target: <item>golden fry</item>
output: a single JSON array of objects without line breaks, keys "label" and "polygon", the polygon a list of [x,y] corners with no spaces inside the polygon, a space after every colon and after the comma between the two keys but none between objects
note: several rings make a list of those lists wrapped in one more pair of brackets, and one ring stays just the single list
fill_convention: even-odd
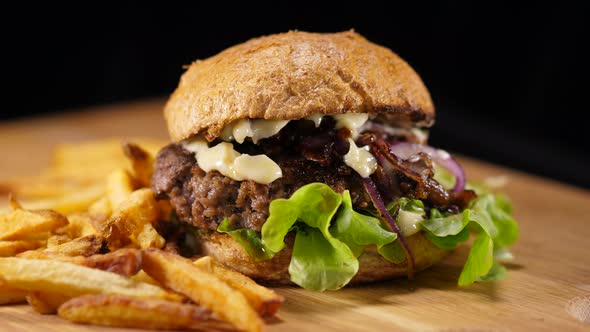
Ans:
[{"label": "golden fry", "polygon": [[123,169],[117,169],[110,174],[107,179],[107,194],[109,198],[110,205],[113,209],[117,209],[129,196],[133,191],[133,186],[132,179],[127,171]]},{"label": "golden fry", "polygon": [[20,237],[22,241],[41,241],[45,246],[49,238],[53,236],[51,232],[40,232],[38,233],[33,233],[25,235],[21,237]]},{"label": "golden fry", "polygon": [[257,332],[262,330],[263,322],[250,305],[243,294],[232,288],[213,274],[206,272],[192,264],[190,261],[179,256],[155,249],[148,249],[143,251],[143,268],[146,273],[166,287],[188,296],[192,300],[210,309],[222,319],[233,324],[238,330]]},{"label": "golden fry", "polygon": [[[109,248],[114,249],[122,247],[131,240],[138,245],[148,245],[152,242],[156,245],[163,245],[164,240],[154,229],[153,233],[149,227],[157,220],[159,213],[158,206],[152,191],[147,188],[134,191],[125,201],[120,204],[119,208],[103,226],[101,233],[105,234],[108,242]],[[139,236],[146,226],[147,225],[148,232],[147,237],[142,237],[143,242],[139,242]]]},{"label": "golden fry", "polygon": [[19,240],[15,241],[0,241],[0,257],[6,257],[13,256],[24,251],[36,249],[44,245],[44,241],[40,240]]},{"label": "golden fry", "polygon": [[53,152],[52,170],[57,171],[62,170],[77,173],[90,173],[102,178],[112,170],[125,165],[125,158],[121,150],[121,144],[119,140],[114,139],[83,143],[65,144],[57,145]]},{"label": "golden fry", "polygon": [[86,258],[85,265],[89,267],[106,271],[129,277],[135,275],[140,271],[142,264],[142,255],[140,251],[136,249],[119,249],[119,250],[109,253],[101,255],[96,255]]},{"label": "golden fry", "polygon": [[208,330],[217,326],[224,326],[221,322],[210,320],[210,312],[205,308],[192,304],[186,304],[153,299],[140,299],[127,296],[99,294],[101,295],[84,295],[73,299],[63,304],[59,309],[58,313],[60,317],[74,322],[115,327],[126,327],[150,329],[182,330],[199,328]]},{"label": "golden fry", "polygon": [[72,239],[69,235],[63,234],[58,234],[54,235],[51,235],[47,240],[47,247],[50,248],[56,247],[61,245],[67,242],[72,240]]},{"label": "golden fry", "polygon": [[143,282],[155,285],[159,285],[159,283],[142,270],[141,269],[138,273],[130,277],[133,279],[137,281]]},{"label": "golden fry", "polygon": [[93,255],[98,254],[103,247],[105,240],[102,236],[98,235],[87,235],[89,236],[82,237],[53,246],[48,246],[45,251],[51,252],[67,256],[89,256]]},{"label": "golden fry", "polygon": [[[62,254],[46,251],[31,251],[23,252],[17,256],[21,258],[54,260],[63,262],[67,262],[75,264],[118,274],[124,276],[134,276],[141,270],[141,252],[136,249],[121,249],[107,254],[99,254],[88,257],[80,256],[65,256]],[[133,278],[139,281],[144,281],[135,278]]]},{"label": "golden fry", "polygon": [[[62,173],[66,174],[74,172],[76,174],[90,173],[101,179],[114,169],[123,167],[127,164],[127,160],[121,148],[121,141],[117,139],[107,139],[105,140],[95,141],[84,143],[63,144],[59,145],[54,149],[53,156],[53,160],[51,169],[56,173]],[[137,138],[131,139],[153,156],[159,149],[165,145],[165,141],[151,139]]]},{"label": "golden fry", "polygon": [[89,214],[93,216],[100,215],[104,216],[105,218],[111,215],[112,211],[109,198],[105,196],[96,201],[89,207],[88,212]]},{"label": "golden fry", "polygon": [[165,246],[165,239],[161,236],[159,234],[154,227],[150,224],[144,224],[142,229],[136,237],[136,241],[140,248],[144,249],[151,248],[157,248],[159,249]]},{"label": "golden fry", "polygon": [[30,210],[52,210],[64,214],[75,212],[81,212],[87,210],[90,205],[100,197],[104,195],[105,189],[104,185],[96,186],[82,188],[76,191],[65,193],[66,194],[46,198],[26,197],[19,202],[26,208]]},{"label": "golden fry", "polygon": [[30,291],[37,291],[52,292],[71,297],[75,297],[84,294],[115,294],[149,298],[157,298],[175,301],[181,301],[182,297],[156,286],[136,281],[113,273],[65,262],[50,260],[15,258],[0,258],[0,277],[5,284],[10,287]]},{"label": "golden fry", "polygon": [[226,268],[216,262],[209,256],[205,256],[192,263],[203,270],[213,274],[233,288],[239,290],[246,298],[252,307],[261,315],[265,317],[272,317],[279,309],[284,301],[283,297],[272,290],[257,284],[257,283],[248,277],[238,272]]},{"label": "golden fry", "polygon": [[97,230],[93,225],[91,216],[87,213],[74,213],[68,215],[67,218],[69,222],[67,229],[67,233],[71,238],[75,238],[93,235],[99,232]]},{"label": "golden fry", "polygon": [[71,298],[60,294],[48,292],[40,292],[36,291],[34,292],[29,292],[26,296],[26,300],[31,306],[35,311],[41,314],[53,314],[57,313],[57,309],[64,303]]},{"label": "golden fry", "polygon": [[123,150],[126,157],[131,161],[133,177],[138,183],[142,187],[149,187],[151,179],[153,172],[153,165],[154,159],[152,155],[137,145],[132,143],[123,143]]},{"label": "golden fry", "polygon": [[25,297],[28,293],[25,291],[12,288],[6,285],[0,281],[0,305],[22,303],[26,301]]},{"label": "golden fry", "polygon": [[7,214],[0,216],[0,240],[18,240],[24,238],[29,234],[46,232],[55,230],[68,224],[67,219],[62,215],[54,211],[46,210],[37,211],[15,210]]}]

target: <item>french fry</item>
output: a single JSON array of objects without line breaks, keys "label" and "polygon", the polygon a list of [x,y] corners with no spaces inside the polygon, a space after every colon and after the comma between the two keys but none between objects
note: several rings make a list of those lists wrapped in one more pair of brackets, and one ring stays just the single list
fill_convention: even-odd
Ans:
[{"label": "french fry", "polygon": [[51,252],[67,256],[89,256],[93,255],[98,254],[103,247],[105,240],[102,236],[98,235],[90,235],[82,237],[53,246],[48,246],[45,251]]},{"label": "french fry", "polygon": [[155,249],[148,249],[143,251],[143,268],[146,273],[166,287],[185,295],[195,302],[208,308],[222,319],[232,324],[239,330],[254,332],[261,331],[264,323],[250,305],[243,294],[232,288],[213,274],[206,272],[192,264],[190,261],[179,256]]},{"label": "french fry", "polygon": [[18,240],[16,241],[0,241],[0,257],[6,257],[13,256],[19,253],[29,250],[36,249],[44,245],[44,241],[40,240]]},{"label": "french fry", "polygon": [[123,143],[123,150],[126,157],[131,161],[133,177],[138,183],[142,187],[149,187],[150,185],[151,177],[153,173],[153,165],[154,159],[152,155],[137,145],[132,143]]},{"label": "french fry", "polygon": [[279,309],[284,301],[283,297],[272,290],[257,284],[257,283],[248,277],[238,272],[226,268],[216,262],[209,256],[205,256],[195,261],[193,264],[203,270],[213,274],[233,288],[239,290],[246,298],[252,307],[263,317],[272,317]]},{"label": "french fry", "polygon": [[69,235],[65,234],[54,234],[56,235],[51,235],[47,240],[47,242],[46,247],[51,248],[59,246],[67,242],[72,240],[72,239]]},{"label": "french fry", "polygon": [[225,326],[222,322],[211,320],[209,310],[193,304],[186,304],[153,299],[140,299],[127,296],[98,294],[100,295],[84,295],[70,300],[62,305],[58,311],[60,317],[74,322],[81,323],[115,327],[126,327],[150,329],[182,330],[198,328],[208,330],[216,326]]},{"label": "french fry", "polygon": [[115,168],[120,167],[125,164],[125,158],[121,150],[121,144],[119,140],[113,139],[97,141],[84,143],[66,144],[61,144],[55,147],[52,158],[52,170],[57,171],[63,170],[78,173],[84,172],[95,174],[99,177],[103,177]]},{"label": "french fry", "polygon": [[[129,277],[134,276],[141,270],[141,252],[136,249],[120,249],[111,253],[94,255],[89,257],[79,256],[67,256],[57,253],[45,251],[29,251],[19,254],[17,257],[31,259],[45,259],[71,263],[92,268],[110,272]],[[136,278],[137,281],[145,281]],[[148,282],[157,285],[155,282]]]},{"label": "french fry", "polygon": [[26,296],[26,300],[31,306],[35,311],[41,314],[53,314],[57,313],[57,309],[64,303],[71,298],[60,294],[48,292],[42,292],[36,291],[34,292],[29,292]]},{"label": "french fry", "polygon": [[87,172],[80,174],[76,174],[72,172],[68,174],[53,174],[49,173],[34,177],[30,177],[13,179],[10,183],[11,188],[14,194],[21,199],[29,200],[34,199],[53,198],[68,195],[77,192],[83,191],[87,188],[97,186],[105,188],[104,177],[97,177]]},{"label": "french fry", "polygon": [[130,277],[133,279],[137,281],[138,281],[155,285],[159,285],[159,283],[142,270],[141,269],[138,273]]},{"label": "french fry", "polygon": [[[163,246],[165,241],[150,225],[157,220],[159,213],[157,203],[151,190],[146,188],[135,191],[124,201],[120,204],[119,208],[106,222],[101,229],[101,233],[106,234],[108,244],[110,249],[123,247],[130,240],[140,246],[145,246],[156,245]],[[139,238],[140,233],[147,227],[148,233]]]},{"label": "french fry", "polygon": [[113,273],[65,262],[50,260],[11,258],[0,258],[0,278],[9,287],[30,291],[52,292],[71,297],[75,297],[84,294],[95,294],[99,293],[125,295],[146,298],[157,298],[174,301],[181,301],[182,297],[156,286],[140,282]]},{"label": "french fry", "polygon": [[146,224],[144,224],[142,229],[136,237],[136,242],[140,248],[144,249],[151,248],[157,248],[159,249],[165,246],[165,239],[161,236],[159,234],[150,222]]},{"label": "french fry", "polygon": [[0,280],[0,305],[22,303],[26,301],[25,297],[26,297],[27,293],[26,291],[15,289],[10,287],[6,285]]},{"label": "french fry", "polygon": [[39,233],[56,230],[57,229],[68,224],[67,219],[62,215],[54,211],[47,210],[35,211],[20,210],[20,209],[1,216],[0,217],[0,240],[18,240],[23,238],[32,233]]},{"label": "french fry", "polygon": [[87,213],[74,213],[67,216],[69,222],[67,230],[67,234],[72,238],[82,237],[97,234],[98,232],[93,225],[91,220],[91,216]]},{"label": "french fry", "polygon": [[76,257],[69,256],[65,256],[61,254],[50,252],[43,250],[31,250],[20,253],[15,256],[19,258],[34,259],[49,259],[73,263],[79,265],[85,265],[83,263],[86,257],[80,256],[74,256]]},{"label": "french fry", "polygon": [[88,213],[94,218],[98,217],[102,217],[105,219],[109,217],[111,215],[112,211],[109,198],[108,196],[105,196],[94,202],[88,209]]},{"label": "french fry", "polygon": [[119,250],[106,254],[100,255],[96,255],[86,258],[85,263],[86,266],[114,273],[125,276],[131,276],[135,275],[140,271],[142,264],[142,256],[140,251],[135,249],[119,249]]},{"label": "french fry", "polygon": [[132,179],[129,174],[125,169],[117,169],[110,174],[107,179],[107,194],[109,198],[110,205],[113,209],[117,209],[129,196],[133,191],[133,186]]},{"label": "french fry", "polygon": [[104,185],[98,185],[100,186],[85,187],[78,190],[66,193],[62,195],[44,198],[28,197],[24,198],[20,202],[26,209],[33,210],[52,210],[64,214],[75,212],[79,212],[87,210],[89,206],[103,195],[104,195],[105,189]]},{"label": "french fry", "polygon": [[33,233],[22,236],[20,241],[39,241],[44,244],[45,246],[49,238],[53,236],[51,232],[39,232],[37,233]]},{"label": "french fry", "polygon": [[[121,146],[121,141],[117,139],[109,139],[105,140],[95,141],[85,143],[65,144],[58,145],[53,152],[51,169],[56,173],[62,173],[67,174],[72,172],[79,173],[91,173],[100,178],[104,176],[114,169],[125,166],[127,161],[122,151]],[[167,142],[158,140],[142,138],[133,138],[132,141],[138,143],[144,150],[148,151],[151,155],[155,155],[160,148],[164,146]]]}]

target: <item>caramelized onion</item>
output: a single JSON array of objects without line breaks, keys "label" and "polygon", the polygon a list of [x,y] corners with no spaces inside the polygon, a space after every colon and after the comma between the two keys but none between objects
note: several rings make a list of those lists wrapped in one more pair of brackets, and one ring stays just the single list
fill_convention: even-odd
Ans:
[{"label": "caramelized onion", "polygon": [[443,150],[434,148],[430,146],[406,142],[397,142],[390,145],[390,151],[402,160],[410,160],[420,152],[427,154],[435,163],[451,172],[455,178],[455,184],[451,191],[451,192],[455,193],[463,191],[465,189],[466,179],[465,172],[458,162],[447,152]]}]

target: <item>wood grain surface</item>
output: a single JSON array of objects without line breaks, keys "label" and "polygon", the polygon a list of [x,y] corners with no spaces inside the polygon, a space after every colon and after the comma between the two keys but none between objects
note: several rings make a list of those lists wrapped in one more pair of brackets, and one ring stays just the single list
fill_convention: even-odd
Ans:
[{"label": "wood grain surface", "polygon": [[[414,280],[396,280],[340,290],[336,292],[316,293],[294,288],[279,288],[279,292],[286,296],[287,302],[277,317],[269,322],[267,331],[352,331],[371,330],[400,331],[410,330],[459,331],[551,331],[590,330],[590,192],[467,158],[460,158],[470,179],[482,179],[486,177],[504,175],[509,179],[505,190],[514,201],[515,215],[521,226],[521,238],[512,250],[516,258],[509,268],[509,275],[505,280],[466,287],[456,287],[456,281],[466,254],[466,248],[460,248],[447,259],[417,276]],[[0,123],[0,177],[16,175],[33,174],[47,164],[51,147],[56,143],[88,140],[106,137],[166,137],[165,127],[161,116],[162,100],[149,100],[140,102],[89,109],[80,113],[68,113],[42,118],[36,118]],[[0,307],[0,331],[99,331],[105,328],[74,325],[53,316],[40,316],[24,305]]]}]

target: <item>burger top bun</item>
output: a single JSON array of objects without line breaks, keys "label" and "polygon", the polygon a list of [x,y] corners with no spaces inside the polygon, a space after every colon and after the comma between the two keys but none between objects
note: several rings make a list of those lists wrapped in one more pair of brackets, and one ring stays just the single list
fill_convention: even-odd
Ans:
[{"label": "burger top bun", "polygon": [[256,38],[229,48],[212,57],[192,63],[183,75],[177,88],[170,98],[164,110],[170,135],[173,141],[180,141],[202,132],[210,141],[218,137],[223,126],[232,121],[245,118],[275,120],[299,119],[314,114],[369,113],[379,121],[402,127],[425,127],[433,124],[435,112],[429,93],[417,73],[403,60],[389,49],[370,42],[354,31],[326,34],[293,31],[285,33]]}]

